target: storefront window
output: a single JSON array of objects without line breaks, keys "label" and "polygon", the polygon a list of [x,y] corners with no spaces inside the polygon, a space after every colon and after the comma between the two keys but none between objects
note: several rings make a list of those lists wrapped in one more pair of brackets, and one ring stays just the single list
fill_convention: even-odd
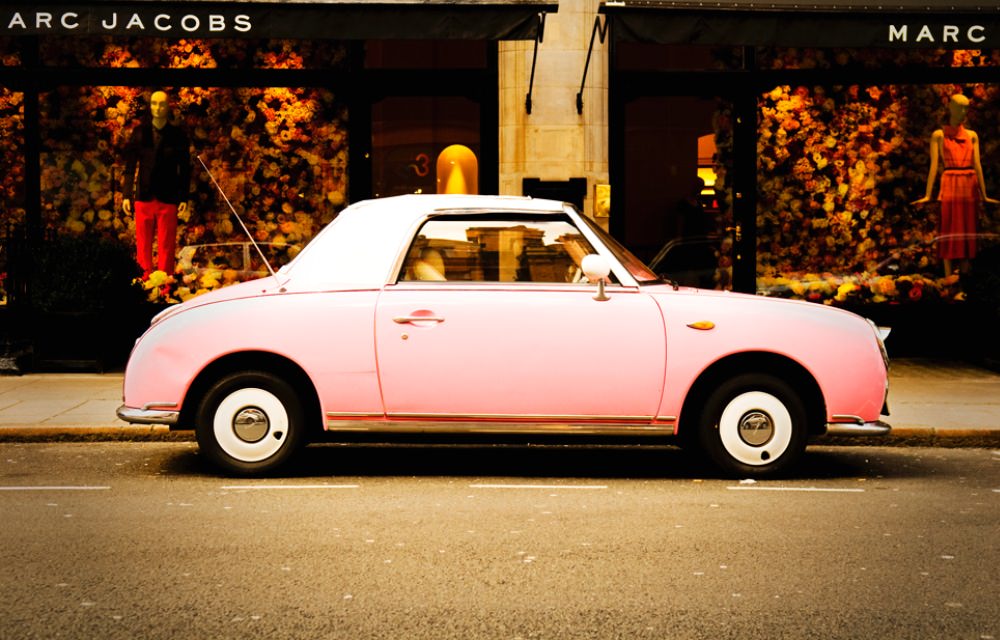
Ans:
[{"label": "storefront window", "polygon": [[686,285],[725,289],[732,289],[733,206],[732,195],[733,131],[731,102],[718,98],[679,96],[639,98],[626,106],[625,169],[623,195],[630,218],[623,242],[656,272]]},{"label": "storefront window", "polygon": [[[185,132],[191,144],[191,206],[177,215],[177,249],[180,259],[175,273],[152,274],[145,283],[151,300],[178,300],[265,272],[264,265],[243,259],[246,237],[224,199],[230,201],[257,241],[266,243],[275,257],[286,261],[346,205],[348,148],[346,108],[332,91],[313,88],[263,87],[180,87],[164,89],[171,98],[173,122]],[[138,124],[149,120],[151,90],[117,86],[63,87],[40,95],[42,221],[48,235],[84,235],[117,240],[129,246],[135,246],[135,220],[122,208],[126,145]]]},{"label": "storefront window", "polygon": [[179,39],[100,37],[90,38],[49,36],[40,41],[41,64],[66,68],[184,68],[269,69],[334,69],[346,67],[347,47],[340,41],[253,40],[231,39]]},{"label": "storefront window", "polygon": [[[372,109],[372,176],[374,197],[381,197],[411,193],[437,193],[457,180],[452,174],[439,175],[442,164],[438,162],[444,151],[454,145],[460,145],[465,148],[463,167],[478,167],[476,160],[480,153],[480,109],[477,103],[467,98],[442,96],[438,97],[393,97],[377,102]],[[476,192],[477,180],[472,180],[473,176],[461,174],[465,192]]]},{"label": "storefront window", "polygon": [[[957,302],[966,299],[966,285],[975,275],[977,257],[999,249],[1000,217],[997,205],[974,201],[981,195],[971,152],[972,141],[955,124],[978,134],[985,193],[992,198],[1000,197],[1000,172],[996,160],[1000,155],[1000,86],[993,84],[953,85],[885,85],[871,86],[779,86],[759,98],[757,245],[757,292],[833,304]],[[968,153],[953,152],[941,142],[937,176],[931,173],[931,138],[940,130]],[[949,107],[953,95],[962,94],[970,105],[956,120]],[[932,194],[929,203],[916,202],[925,195],[930,174]],[[954,205],[960,191],[969,197],[967,204]],[[955,186],[951,176],[962,173],[963,186]]]}]

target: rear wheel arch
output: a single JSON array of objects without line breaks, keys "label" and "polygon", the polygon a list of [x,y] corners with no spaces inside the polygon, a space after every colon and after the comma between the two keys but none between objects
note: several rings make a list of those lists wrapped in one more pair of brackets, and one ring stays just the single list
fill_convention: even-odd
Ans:
[{"label": "rear wheel arch", "polygon": [[810,435],[821,435],[825,428],[826,409],[821,389],[812,374],[800,364],[782,355],[765,352],[751,352],[729,356],[712,364],[696,379],[683,403],[677,434],[683,438],[696,437],[700,417],[706,402],[713,390],[726,381],[741,375],[751,373],[769,374],[782,380],[792,387],[804,405]]},{"label": "rear wheel arch", "polygon": [[307,427],[307,440],[316,440],[323,433],[324,423],[317,390],[309,375],[295,362],[283,356],[268,352],[238,352],[221,357],[204,368],[196,377],[190,386],[184,400],[178,424],[186,428],[193,428],[198,411],[206,395],[215,383],[227,375],[242,371],[259,371],[272,374],[288,382],[295,390],[302,404]]}]

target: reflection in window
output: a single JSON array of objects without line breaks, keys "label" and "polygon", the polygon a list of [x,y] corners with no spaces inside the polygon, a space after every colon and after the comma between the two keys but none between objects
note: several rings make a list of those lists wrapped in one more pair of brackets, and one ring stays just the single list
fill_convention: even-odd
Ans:
[{"label": "reflection in window", "polygon": [[407,281],[523,282],[552,283],[587,282],[580,267],[584,257],[594,252],[593,248],[576,227],[566,220],[534,220],[500,221],[481,218],[437,218],[426,223],[408,252],[400,280]]}]

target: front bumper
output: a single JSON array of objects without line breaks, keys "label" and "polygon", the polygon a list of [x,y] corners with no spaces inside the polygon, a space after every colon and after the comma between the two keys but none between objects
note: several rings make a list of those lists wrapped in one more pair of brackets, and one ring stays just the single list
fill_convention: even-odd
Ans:
[{"label": "front bumper", "polygon": [[870,436],[883,436],[889,434],[891,430],[891,426],[883,421],[869,422],[858,422],[842,422],[828,423],[826,426],[826,435],[837,436],[857,437]]},{"label": "front bumper", "polygon": [[142,408],[135,408],[122,405],[116,411],[117,416],[122,420],[129,423],[151,425],[151,424],[176,425],[179,419],[179,412],[170,408],[157,407],[154,405],[147,405]]}]

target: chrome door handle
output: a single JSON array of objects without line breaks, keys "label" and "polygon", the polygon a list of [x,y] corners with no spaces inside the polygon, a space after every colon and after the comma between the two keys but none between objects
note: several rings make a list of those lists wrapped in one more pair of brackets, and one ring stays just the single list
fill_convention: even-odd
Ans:
[{"label": "chrome door handle", "polygon": [[444,322],[444,318],[433,316],[398,316],[393,318],[393,321],[398,324],[402,324],[420,322],[431,322],[440,323]]}]

